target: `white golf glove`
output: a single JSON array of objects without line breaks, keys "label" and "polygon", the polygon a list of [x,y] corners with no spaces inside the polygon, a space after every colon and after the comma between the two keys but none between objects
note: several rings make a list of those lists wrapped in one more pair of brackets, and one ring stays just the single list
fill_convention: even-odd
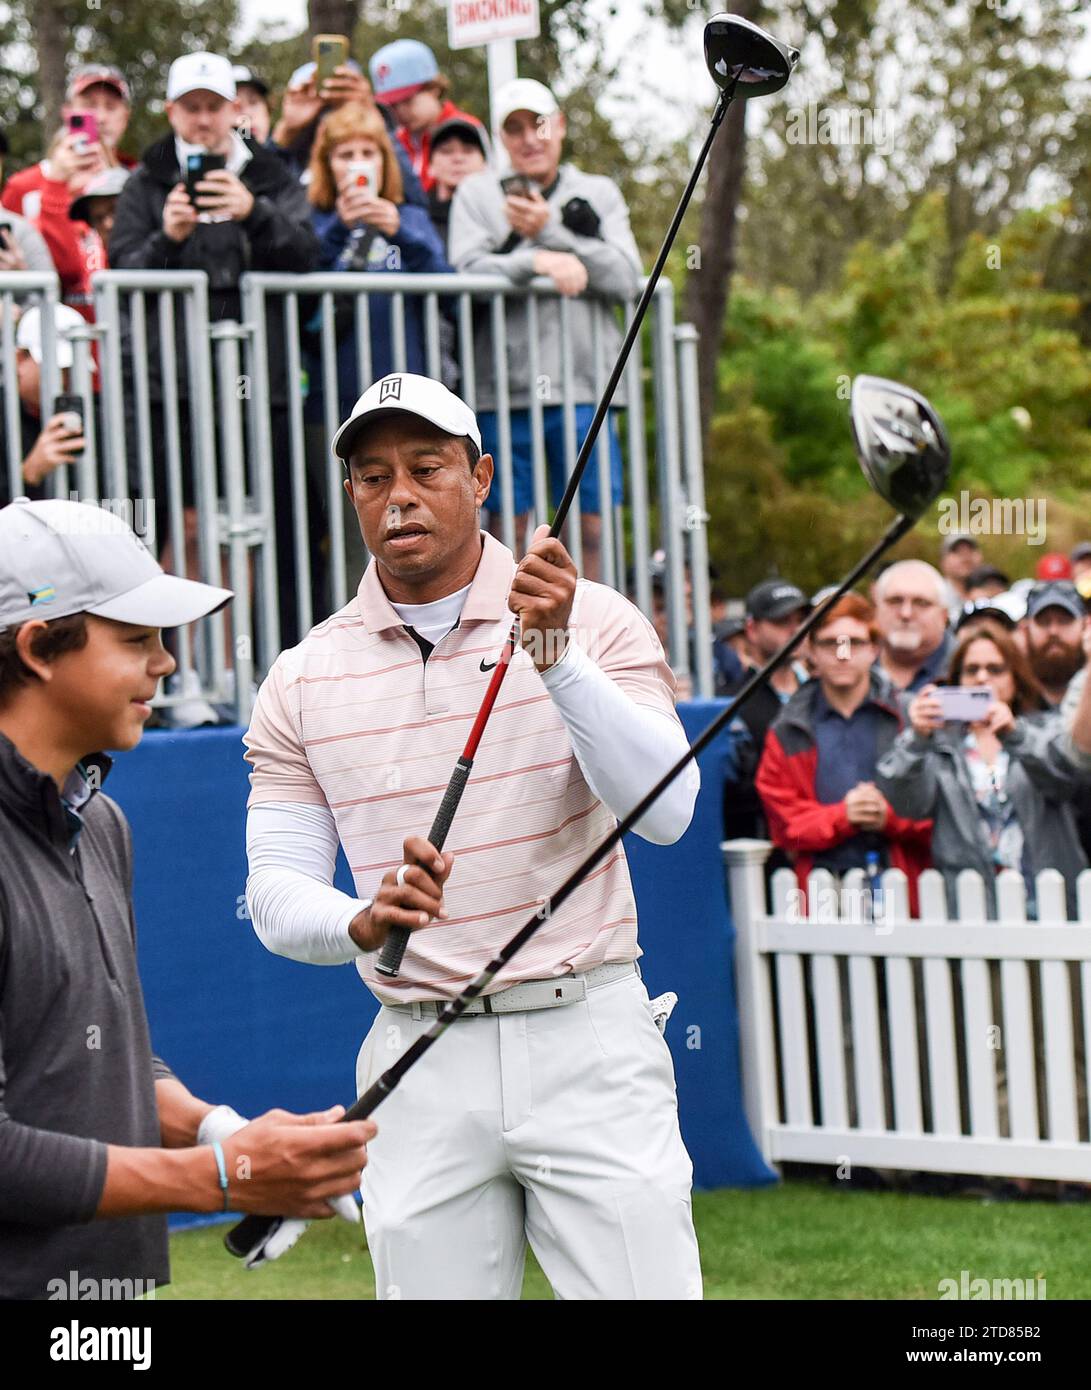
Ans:
[{"label": "white golf glove", "polygon": [[661,1033],[664,1034],[666,1025],[678,1001],[678,996],[673,992],[666,992],[649,1001],[654,1023]]},{"label": "white golf glove", "polygon": [[[277,1259],[294,1245],[310,1224],[309,1219],[281,1217],[261,1242],[253,1248],[245,1258],[246,1269],[252,1269],[265,1262]],[[197,1144],[222,1143],[251,1122],[229,1106],[221,1105],[208,1112],[197,1129]],[[341,1218],[358,1227],[361,1221],[361,1209],[351,1194],[329,1199],[329,1205]]]}]

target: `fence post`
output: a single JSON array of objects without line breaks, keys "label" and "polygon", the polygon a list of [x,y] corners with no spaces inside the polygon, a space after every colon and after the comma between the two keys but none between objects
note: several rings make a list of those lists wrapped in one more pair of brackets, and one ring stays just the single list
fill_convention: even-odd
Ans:
[{"label": "fence post", "polygon": [[736,933],[735,955],[741,1070],[745,1110],[753,1137],[767,1163],[772,1163],[770,1128],[777,1118],[777,1092],[772,999],[768,972],[760,950],[758,927],[767,917],[764,866],[773,848],[769,841],[740,839],[721,843],[729,881],[731,911]]},{"label": "fence post", "polygon": [[226,541],[228,545],[231,586],[235,594],[232,606],[233,663],[235,684],[234,697],[236,720],[240,725],[248,724],[250,713],[250,689],[253,678],[253,638],[251,617],[249,536],[252,529],[246,515],[245,468],[241,403],[237,391],[240,369],[240,342],[246,333],[238,322],[222,321],[212,326],[211,336],[215,345],[220,421],[222,476],[225,482],[227,507]]},{"label": "fence post", "polygon": [[681,481],[677,386],[674,338],[674,305],[673,290],[669,283],[660,282],[655,295],[654,316],[654,380],[656,395],[657,476],[662,544],[665,552],[665,575],[669,644],[668,660],[677,678],[690,677],[690,667],[685,602],[685,572],[682,545]]},{"label": "fence post", "polygon": [[704,698],[713,697],[712,644],[707,526],[709,515],[705,507],[700,418],[698,358],[699,332],[693,324],[686,323],[676,326],[674,333],[678,356],[678,381],[680,413],[682,425],[682,455],[686,500],[683,524],[688,544],[691,577],[696,694]]}]

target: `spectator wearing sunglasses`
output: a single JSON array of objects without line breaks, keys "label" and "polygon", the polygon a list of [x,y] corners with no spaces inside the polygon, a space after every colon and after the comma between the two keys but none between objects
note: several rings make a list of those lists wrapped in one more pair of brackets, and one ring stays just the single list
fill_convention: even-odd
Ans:
[{"label": "spectator wearing sunglasses", "polygon": [[1075,880],[1087,863],[1077,832],[1073,801],[1083,775],[1066,754],[1063,727],[1056,711],[1043,712],[1044,698],[1027,661],[1010,634],[997,625],[984,624],[963,634],[952,659],[946,683],[966,687],[987,686],[994,698],[979,723],[946,722],[936,686],[929,683],[908,706],[909,726],[879,763],[877,784],[899,815],[933,818],[932,856],[945,878],[949,905],[954,906],[957,877],[961,869],[976,869],[985,884],[990,916],[996,913],[995,875],[1007,867],[1023,875],[1029,915],[1035,915],[1035,876],[1046,867],[1058,868],[1065,880],[1069,915],[1075,916]]},{"label": "spectator wearing sunglasses", "polygon": [[921,869],[927,867],[931,826],[927,816],[904,818],[895,812],[875,783],[876,763],[893,745],[903,723],[894,689],[875,667],[879,635],[874,607],[862,596],[851,592],[836,602],[809,639],[815,676],[794,693],[767,733],[756,780],[773,841],[791,856],[802,890],[813,868],[825,868],[838,875],[857,867],[870,875],[892,866],[906,871],[915,905],[915,883]]}]

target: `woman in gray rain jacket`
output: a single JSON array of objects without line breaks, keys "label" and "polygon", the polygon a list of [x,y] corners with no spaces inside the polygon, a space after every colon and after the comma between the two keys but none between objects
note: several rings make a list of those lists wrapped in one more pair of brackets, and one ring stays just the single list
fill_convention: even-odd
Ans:
[{"label": "woman in gray rain jacket", "polygon": [[1055,711],[1041,712],[1042,698],[1024,657],[1008,634],[994,625],[980,625],[964,636],[953,654],[947,684],[989,687],[994,698],[984,719],[978,724],[944,723],[935,685],[926,686],[908,703],[909,724],[877,766],[876,783],[899,816],[933,819],[932,858],[945,880],[949,913],[955,913],[957,873],[966,868],[977,870],[985,884],[989,915],[996,916],[995,876],[1003,867],[1021,871],[1027,890],[1028,916],[1036,914],[1035,879],[1041,868],[1054,867],[1064,875],[1069,917],[1075,918],[1075,879],[1088,864],[1078,837],[1071,799],[1086,777],[1065,754],[1062,723]]}]

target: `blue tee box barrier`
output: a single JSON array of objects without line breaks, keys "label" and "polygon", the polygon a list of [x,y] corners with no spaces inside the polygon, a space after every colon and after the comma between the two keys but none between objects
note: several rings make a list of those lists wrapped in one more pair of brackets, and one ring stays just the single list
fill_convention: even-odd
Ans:
[{"label": "blue tee box barrier", "polygon": [[[141,971],[154,1048],[196,1095],[253,1116],[275,1106],[297,1111],[318,1110],[354,1099],[354,1058],[378,1007],[352,966],[315,967],[273,955],[257,940],[246,911],[245,804],[248,786],[240,729],[231,727],[179,732],[150,731],[135,751],[119,756],[103,789],[120,803],[132,826],[135,858],[135,903]],[[665,1032],[675,1061],[682,1132],[693,1161],[696,1187],[751,1186],[775,1181],[751,1138],[742,1104],[732,939],[721,853],[723,772],[729,753],[729,735],[721,735],[700,758],[702,785],[693,820],[682,840],[670,847],[655,846],[629,834],[625,843],[638,904],[641,969],[651,996],[672,989],[680,999]],[[689,738],[714,719],[723,702],[697,701],[678,707]],[[339,854],[336,883],[353,892],[348,868]]]}]

